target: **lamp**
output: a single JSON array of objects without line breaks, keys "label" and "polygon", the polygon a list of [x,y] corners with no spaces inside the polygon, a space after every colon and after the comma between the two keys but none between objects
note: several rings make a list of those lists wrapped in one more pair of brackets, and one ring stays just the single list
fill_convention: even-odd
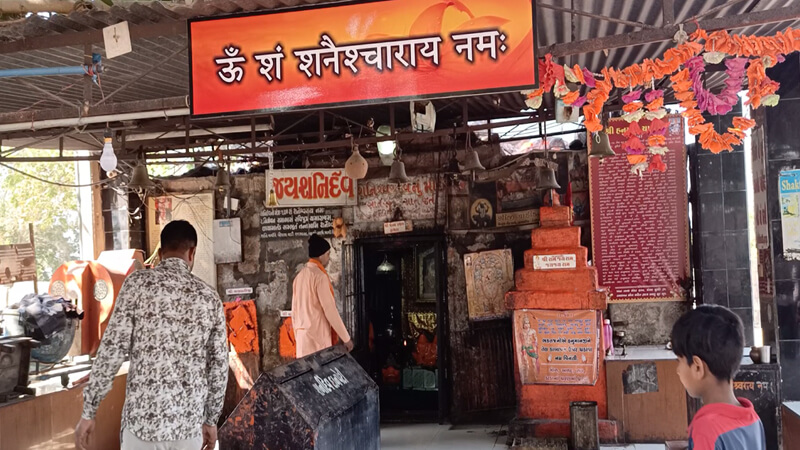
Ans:
[{"label": "lamp", "polygon": [[[396,141],[381,141],[377,143],[378,152],[383,165],[391,165],[396,149]],[[387,125],[381,125],[376,132],[376,137],[381,138],[391,136],[391,127]]]},{"label": "lamp", "polygon": [[107,173],[109,173],[116,170],[118,161],[112,145],[112,131],[107,127],[104,132],[104,143],[100,159],[101,168]]},{"label": "lamp", "polygon": [[359,180],[365,178],[368,171],[368,162],[360,153],[357,145],[352,145],[352,152],[345,164],[345,172],[347,176],[355,180]]},{"label": "lamp", "polygon": [[385,253],[383,262],[377,267],[377,274],[387,274],[395,271],[396,267],[388,261],[388,254],[387,256]]}]

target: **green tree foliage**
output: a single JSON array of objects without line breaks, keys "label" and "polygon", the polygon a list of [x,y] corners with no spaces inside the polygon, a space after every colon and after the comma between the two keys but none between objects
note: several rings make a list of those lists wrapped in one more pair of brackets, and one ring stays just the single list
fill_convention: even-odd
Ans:
[{"label": "green tree foliage", "polygon": [[[65,262],[79,259],[80,251],[78,196],[78,189],[58,186],[38,181],[0,165],[0,244],[24,243],[29,241],[28,223],[34,223],[35,242],[37,265],[37,277],[46,283],[51,277],[55,269]],[[14,164],[15,168],[49,181],[65,184],[77,184],[76,163],[47,163]],[[57,151],[50,155],[41,150],[22,150],[14,156],[57,156]]]}]

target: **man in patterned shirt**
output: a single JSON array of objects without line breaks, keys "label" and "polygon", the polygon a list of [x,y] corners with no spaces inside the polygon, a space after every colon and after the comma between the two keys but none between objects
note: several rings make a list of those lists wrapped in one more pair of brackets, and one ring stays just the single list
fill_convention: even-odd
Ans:
[{"label": "man in patterned shirt", "polygon": [[226,329],[222,303],[216,291],[191,274],[197,243],[197,235],[193,226],[185,221],[173,221],[166,225],[161,234],[160,265],[154,269],[134,272],[125,281],[120,291],[92,370],[89,384],[84,391],[84,405],[81,419],[76,430],[76,448],[87,449],[95,426],[95,417],[99,404],[109,391],[113,380],[128,352],[130,364],[127,380],[126,399],[122,416],[121,450],[190,449],[214,449],[217,437],[216,424],[222,409],[228,372]]}]

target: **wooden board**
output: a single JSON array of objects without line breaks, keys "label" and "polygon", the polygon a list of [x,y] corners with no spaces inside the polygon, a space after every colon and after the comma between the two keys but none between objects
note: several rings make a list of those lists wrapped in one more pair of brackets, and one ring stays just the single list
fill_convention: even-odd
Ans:
[{"label": "wooden board", "polygon": [[[74,429],[80,418],[83,404],[83,390],[85,385],[44,395],[9,405],[0,405],[0,449],[6,450],[45,449],[74,450]],[[126,375],[116,376],[111,390],[99,407],[94,437],[90,450],[119,450],[120,422],[125,396]]]},{"label": "wooden board", "polygon": [[[687,439],[687,429],[688,425],[686,393],[677,375],[677,360],[640,361],[622,361],[608,360],[606,367],[607,374],[608,410],[609,419],[617,421],[626,442],[645,442],[662,443],[669,441],[679,441]],[[656,374],[648,373],[647,366],[655,363]],[[657,387],[650,384],[657,378]],[[627,381],[627,391],[638,393],[625,394]]]},{"label": "wooden board", "polygon": [[800,450],[800,414],[785,405],[782,406],[783,438],[783,450]]}]

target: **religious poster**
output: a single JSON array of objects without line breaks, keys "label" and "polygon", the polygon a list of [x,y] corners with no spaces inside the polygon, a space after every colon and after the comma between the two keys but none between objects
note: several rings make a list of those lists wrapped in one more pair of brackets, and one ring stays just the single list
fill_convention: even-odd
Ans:
[{"label": "religious poster", "polygon": [[783,255],[785,260],[800,260],[800,170],[786,170],[780,172],[779,179],[779,186],[780,208],[783,242]]},{"label": "religious poster", "polygon": [[504,304],[505,294],[514,288],[514,270],[511,249],[503,249],[467,254],[464,257],[468,311],[471,320],[483,320],[509,316]]},{"label": "religious poster", "polygon": [[495,227],[496,221],[495,219],[497,211],[497,195],[495,182],[490,182],[486,183],[476,183],[472,186],[470,194],[469,220],[470,228],[475,229],[491,228]]},{"label": "religious poster", "polygon": [[251,112],[264,113],[405,100],[513,92],[536,87],[538,74],[536,51],[539,45],[534,28],[534,3],[529,0],[461,0],[457,2],[433,2],[429,0],[359,2],[290,10],[255,12],[223,17],[206,17],[189,20],[190,103],[192,116],[213,116]]},{"label": "religious poster", "polygon": [[[646,119],[630,124],[622,118],[612,118],[606,128],[615,156],[602,159],[590,158],[590,199],[593,260],[598,270],[599,285],[609,290],[611,303],[662,301],[684,301],[687,297],[685,285],[689,275],[688,197],[683,120],[679,115],[670,115],[659,121],[658,126],[665,137],[664,146],[648,148],[637,155],[639,146],[631,143],[650,130],[651,122]],[[636,133],[632,134],[629,129],[635,128]]]},{"label": "religious poster", "polygon": [[516,360],[522,384],[593,385],[597,382],[599,367],[599,348],[600,342],[599,331],[600,312],[592,310],[574,310],[566,311],[521,309],[514,311],[513,316]]}]

